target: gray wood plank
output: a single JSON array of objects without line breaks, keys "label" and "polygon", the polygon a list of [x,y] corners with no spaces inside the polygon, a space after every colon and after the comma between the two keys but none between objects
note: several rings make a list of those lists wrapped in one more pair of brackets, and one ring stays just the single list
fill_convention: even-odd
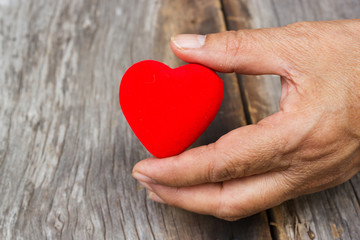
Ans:
[{"label": "gray wood plank", "polygon": [[[281,93],[279,90],[281,89],[280,81],[278,76],[261,76],[239,75],[238,73],[239,84],[242,92],[249,123],[255,123],[279,110],[279,101]],[[224,10],[225,13],[227,26],[229,30],[247,29],[251,28],[270,27],[276,24],[276,18],[271,18],[274,16],[270,16],[263,22],[270,26],[258,26],[253,23],[253,19],[262,18],[264,14],[258,13],[252,13],[250,8],[252,1],[240,0],[223,0]],[[270,9],[272,6],[270,2],[267,6],[263,0],[261,8]]]},{"label": "gray wood plank", "polygon": [[[360,214],[359,202],[360,176],[359,174],[349,181],[335,188],[315,194],[298,198],[287,202],[269,211],[274,236],[278,239],[360,239]],[[276,27],[299,21],[333,20],[337,19],[360,18],[360,0],[330,0],[318,1],[304,0],[300,1],[290,0],[223,0],[227,24],[230,29]],[[255,123],[267,116],[279,110],[280,88],[278,76],[239,76],[239,81],[245,101],[249,121]]]},{"label": "gray wood plank", "polygon": [[[270,233],[265,212],[244,220],[231,223],[208,216],[202,216],[147,200],[145,190],[140,188],[131,176],[131,169],[136,162],[149,156],[128,126],[121,112],[118,100],[118,89],[121,78],[127,68],[137,61],[151,59],[162,61],[173,67],[183,64],[171,53],[168,43],[171,35],[184,32],[205,33],[224,31],[225,25],[219,0],[184,1],[158,0],[87,0],[63,0],[0,1],[0,134],[0,239],[207,239],[270,239]],[[238,83],[234,74],[223,75],[225,90],[224,102],[215,121],[195,145],[210,143],[230,130],[245,124]]]},{"label": "gray wood plank", "polygon": [[271,210],[271,214],[273,218],[272,225],[279,239],[360,239],[360,233],[359,229],[360,223],[360,208],[358,200],[354,194],[352,186],[348,181],[346,183],[331,189],[314,194],[305,196],[299,198],[285,203]]}]

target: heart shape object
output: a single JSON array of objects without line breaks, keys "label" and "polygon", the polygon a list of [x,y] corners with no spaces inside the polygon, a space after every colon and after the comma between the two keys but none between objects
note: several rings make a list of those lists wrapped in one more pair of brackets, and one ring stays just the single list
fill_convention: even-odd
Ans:
[{"label": "heart shape object", "polygon": [[215,72],[203,66],[195,64],[190,64],[174,69],[170,68],[164,64],[153,60],[147,60],[136,63],[127,70],[123,77],[120,85],[119,96],[120,104],[124,115],[135,134],[147,150],[155,156],[159,158],[167,157],[179,154],[188,148],[206,129],[214,119],[220,107],[223,96],[223,85],[222,81]]}]

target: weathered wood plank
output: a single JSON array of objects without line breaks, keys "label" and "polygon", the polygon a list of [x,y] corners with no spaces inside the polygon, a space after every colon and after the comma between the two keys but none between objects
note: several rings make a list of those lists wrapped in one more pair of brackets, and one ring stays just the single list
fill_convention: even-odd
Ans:
[{"label": "weathered wood plank", "polygon": [[[83,239],[270,239],[270,233],[265,212],[247,219],[231,223],[207,216],[203,216],[148,201],[144,189],[139,189],[136,182],[131,176],[131,169],[136,162],[149,156],[129,128],[121,112],[118,101],[118,88],[122,74],[131,64],[144,59],[156,59],[176,68],[180,63],[171,52],[168,43],[171,35],[184,32],[205,33],[222,31],[226,29],[218,0],[185,1],[159,0],[92,0],[62,1],[50,0],[0,1],[0,103],[0,158],[0,239],[42,239],[46,238]],[[224,103],[215,121],[196,144],[204,144],[215,140],[227,131],[245,124],[238,83],[234,75],[223,75],[226,93]]]},{"label": "weathered wood plank", "polygon": [[[278,76],[259,76],[241,75],[237,75],[246,106],[245,106],[248,116],[249,123],[255,123],[279,110],[279,101],[281,93],[279,90],[281,88],[279,78]],[[253,16],[249,8],[249,5],[251,1],[223,0],[227,26],[229,30],[256,28],[258,27],[251,22],[255,19],[263,17],[261,14]],[[270,27],[275,24],[270,24],[276,22],[276,18],[269,17],[266,21],[267,26],[260,26],[263,27]],[[266,1],[259,5],[263,8],[271,8],[271,4],[267,5],[263,5]]]},{"label": "weathered wood plank", "polygon": [[308,239],[360,239],[360,233],[359,229],[360,223],[360,208],[358,200],[354,194],[351,184],[348,182],[337,187],[318,193],[301,197],[297,199],[287,202],[282,205],[271,210],[271,214],[273,218],[273,225],[277,234],[279,239]]},{"label": "weathered wood plank", "polygon": [[[278,239],[360,239],[360,212],[359,203],[360,175],[356,175],[352,180],[332,189],[315,194],[289,201],[269,211],[271,218],[274,236]],[[223,0],[227,24],[230,29],[276,27],[299,21],[329,20],[360,17],[360,0],[349,0],[345,1],[339,0],[314,1],[308,0],[299,1],[291,0]],[[277,76],[238,76],[247,108],[250,122],[255,123],[267,116],[277,111],[281,92],[279,80]]]}]

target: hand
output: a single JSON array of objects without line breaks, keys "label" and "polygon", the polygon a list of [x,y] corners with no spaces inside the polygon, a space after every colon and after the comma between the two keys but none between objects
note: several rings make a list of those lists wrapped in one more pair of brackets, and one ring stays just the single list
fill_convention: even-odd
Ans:
[{"label": "hand", "polygon": [[305,194],[316,192],[344,182],[360,171],[360,20],[355,20],[325,22],[301,22],[278,28],[238,31],[207,35],[206,37],[195,35],[180,35],[172,39],[171,46],[175,54],[184,61],[201,64],[221,72],[235,72],[243,74],[275,74],[281,76],[282,93],[279,112],[262,120],[257,124],[238,128],[223,136],[215,143],[189,150],[177,156],[161,159],[150,158],[140,162],[133,168],[133,176],[148,189],[151,199],[202,214],[209,214],[227,220],[234,220],[248,216],[277,205],[286,200]]}]

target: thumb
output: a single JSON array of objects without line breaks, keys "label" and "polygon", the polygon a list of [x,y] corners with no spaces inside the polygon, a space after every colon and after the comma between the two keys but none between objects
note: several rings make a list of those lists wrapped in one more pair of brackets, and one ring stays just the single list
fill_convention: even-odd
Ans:
[{"label": "thumb", "polygon": [[245,74],[268,74],[285,75],[285,69],[284,62],[280,57],[281,47],[285,44],[279,44],[284,38],[286,31],[282,28],[271,28],[267,29],[246,30],[232,31],[206,35],[182,34],[171,38],[171,47],[174,53],[181,59],[187,62],[201,64],[220,72],[235,72]]}]

